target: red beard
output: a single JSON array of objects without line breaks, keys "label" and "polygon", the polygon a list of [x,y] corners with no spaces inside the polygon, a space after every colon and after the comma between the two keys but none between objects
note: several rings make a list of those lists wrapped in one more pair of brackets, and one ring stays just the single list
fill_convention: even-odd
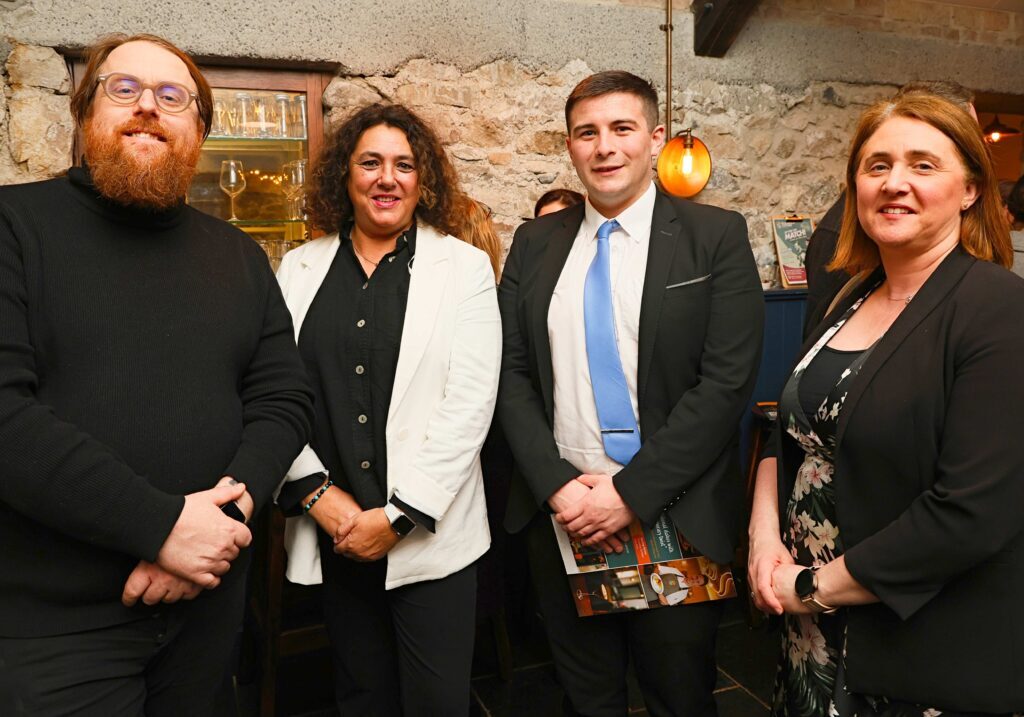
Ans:
[{"label": "red beard", "polygon": [[[95,127],[92,122],[87,122],[84,129],[85,146],[84,152],[93,182],[100,194],[116,203],[156,210],[168,209],[182,203],[196,170],[201,148],[198,134],[194,139],[173,137],[158,120],[132,118],[111,132]],[[131,151],[121,139],[128,131],[150,133],[167,139],[162,151],[141,156]]]}]

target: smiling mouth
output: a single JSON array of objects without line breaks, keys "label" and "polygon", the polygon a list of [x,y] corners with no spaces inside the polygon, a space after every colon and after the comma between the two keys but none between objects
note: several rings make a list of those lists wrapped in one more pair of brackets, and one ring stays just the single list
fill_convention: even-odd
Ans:
[{"label": "smiling mouth", "polygon": [[378,205],[385,208],[395,206],[400,201],[399,198],[392,195],[382,195],[371,197],[371,199]]},{"label": "smiling mouth", "polygon": [[167,141],[165,137],[161,135],[149,132],[138,130],[131,130],[123,132],[124,136],[129,137],[161,142],[165,143]]},{"label": "smiling mouth", "polygon": [[621,166],[614,166],[610,167],[598,167],[593,170],[599,174],[609,174],[621,169]]},{"label": "smiling mouth", "polygon": [[881,213],[889,215],[906,215],[912,214],[916,213],[907,208],[903,207],[886,207],[881,210]]}]

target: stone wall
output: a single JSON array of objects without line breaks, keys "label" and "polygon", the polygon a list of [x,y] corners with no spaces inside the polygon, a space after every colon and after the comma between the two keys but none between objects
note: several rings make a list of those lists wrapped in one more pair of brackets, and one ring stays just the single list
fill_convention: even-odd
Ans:
[{"label": "stone wall", "polygon": [[[564,100],[573,85],[592,71],[582,62],[576,60],[553,72],[530,71],[516,62],[492,62],[466,74],[447,64],[415,59],[392,76],[337,77],[324,93],[329,125],[344,116],[352,107],[381,99],[407,103],[426,117],[441,133],[468,193],[492,208],[497,225],[507,245],[516,226],[532,215],[532,205],[542,193],[557,186],[582,190],[565,151]],[[780,89],[764,84],[752,86],[703,80],[674,93],[675,129],[690,126],[710,149],[714,168],[711,182],[695,200],[735,209],[747,218],[751,241],[765,286],[779,283],[769,221],[772,215],[801,211],[819,219],[841,191],[847,145],[859,114],[873,101],[892,94],[894,87],[815,82],[798,89]]]},{"label": "stone wall", "polygon": [[902,37],[937,38],[964,44],[975,44],[993,47],[1024,47],[1024,13],[1007,10],[990,9],[923,0],[761,0],[757,12],[759,17],[775,20],[787,20],[823,27],[844,27],[898,35]]},{"label": "stone wall", "polygon": [[72,82],[64,60],[52,48],[16,45],[7,58],[0,91],[0,184],[18,183],[48,178],[65,170],[71,165],[74,124],[71,118],[69,93]]},{"label": "stone wall", "polygon": [[[0,183],[26,181],[58,173],[70,163],[73,131],[68,110],[66,69],[53,48],[79,48],[112,27],[131,33],[173,27],[171,38],[198,57],[274,62],[333,62],[343,68],[323,98],[332,122],[354,106],[380,98],[409,103],[439,127],[469,192],[492,208],[506,241],[543,191],[558,186],[580,188],[564,150],[563,101],[573,84],[591,71],[622,67],[653,80],[664,94],[663,0],[376,0],[295,0],[291,3],[267,0],[156,0],[145,5],[104,0],[19,0],[0,3],[0,33],[13,47],[0,99]],[[696,200],[734,208],[745,214],[764,283],[777,283],[768,219],[794,209],[819,218],[840,190],[846,146],[857,117],[867,104],[912,79],[953,79],[980,91],[1024,93],[1024,13],[960,7],[932,0],[763,0],[723,59],[693,55],[694,13],[704,5],[674,0],[674,129],[691,126],[712,152],[714,171],[710,185]]]}]

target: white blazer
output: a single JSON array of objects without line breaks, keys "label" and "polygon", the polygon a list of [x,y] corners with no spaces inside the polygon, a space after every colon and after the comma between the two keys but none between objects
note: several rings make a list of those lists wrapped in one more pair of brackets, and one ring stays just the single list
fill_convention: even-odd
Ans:
[{"label": "white blazer", "polygon": [[[472,563],[486,551],[490,543],[479,454],[491,422],[497,392],[501,347],[501,334],[494,275],[484,251],[418,223],[406,312],[386,428],[388,472],[387,492],[436,520],[436,533],[417,527],[389,552],[385,589],[448,576]],[[337,233],[307,243],[285,255],[277,276],[293,318],[296,340],[308,310],[341,244]],[[313,584],[322,582],[315,521],[306,514],[287,521],[285,543],[288,555],[287,578],[296,583]],[[284,483],[327,469],[308,444],[290,467]]]}]

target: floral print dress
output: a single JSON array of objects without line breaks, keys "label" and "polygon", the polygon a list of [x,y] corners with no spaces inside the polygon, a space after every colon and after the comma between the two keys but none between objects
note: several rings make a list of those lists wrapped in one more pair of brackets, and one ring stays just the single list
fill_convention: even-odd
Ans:
[{"label": "floral print dress", "polygon": [[[805,453],[786,505],[786,521],[782,539],[797,564],[808,566],[824,566],[844,553],[841,533],[836,516],[836,495],[833,481],[835,442],[839,418],[849,387],[871,352],[873,346],[861,352],[849,352],[850,362],[812,416],[802,410],[798,394],[801,377],[823,348],[868,297],[869,292],[852,306],[815,344],[796,367],[783,390],[780,405],[780,424],[798,443]],[[850,693],[846,690],[842,652],[845,641],[845,610],[832,614],[785,615],[782,635],[783,649],[774,691],[772,713],[774,717],[995,717],[991,715],[956,712]]]}]

